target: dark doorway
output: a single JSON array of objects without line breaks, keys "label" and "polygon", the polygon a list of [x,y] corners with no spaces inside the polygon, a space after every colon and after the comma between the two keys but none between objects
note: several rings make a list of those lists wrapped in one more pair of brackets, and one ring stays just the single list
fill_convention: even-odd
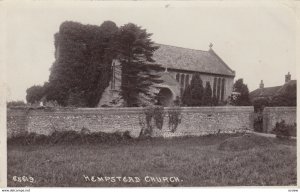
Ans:
[{"label": "dark doorway", "polygon": [[159,92],[157,98],[158,96],[158,104],[164,106],[170,106],[172,104],[173,100],[172,101],[173,95],[170,89],[166,88],[161,88],[161,90]]}]

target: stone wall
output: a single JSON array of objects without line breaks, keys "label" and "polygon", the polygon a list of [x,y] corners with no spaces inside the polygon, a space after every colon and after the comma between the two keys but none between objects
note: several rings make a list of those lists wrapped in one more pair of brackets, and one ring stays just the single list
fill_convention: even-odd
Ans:
[{"label": "stone wall", "polygon": [[[66,108],[60,109],[8,109],[7,116],[7,121],[8,137],[21,134],[28,132],[33,132],[39,134],[50,135],[54,130],[61,131],[71,130],[80,131],[84,128],[88,128],[91,132],[110,132],[108,133],[129,131],[133,137],[137,137],[141,130],[141,122],[145,122],[145,114],[143,108],[80,108],[76,109]],[[164,121],[162,130],[154,129],[153,136],[155,137],[160,136],[167,137],[192,135],[194,136],[218,133],[216,132],[224,133],[239,132],[241,131],[252,130],[252,122],[253,107],[229,107],[184,107],[180,108],[180,112],[181,122],[174,133],[171,132],[169,128],[169,112],[177,109],[168,107],[164,108]]]},{"label": "stone wall", "polygon": [[293,124],[297,122],[296,117],[296,107],[265,107],[263,111],[263,132],[270,133],[275,127],[276,123],[282,121],[280,120],[284,120],[286,124]]}]

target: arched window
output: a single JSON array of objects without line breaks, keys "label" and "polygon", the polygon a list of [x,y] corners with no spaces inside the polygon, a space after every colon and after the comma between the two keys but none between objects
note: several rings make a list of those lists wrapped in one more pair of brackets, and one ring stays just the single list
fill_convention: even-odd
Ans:
[{"label": "arched window", "polygon": [[184,87],[184,83],[185,75],[183,74],[181,74],[181,87]]},{"label": "arched window", "polygon": [[213,85],[213,97],[216,97],[217,94],[216,93],[217,82],[217,78],[214,78]]},{"label": "arched window", "polygon": [[186,88],[189,84],[189,75],[186,75],[185,78],[185,86]]},{"label": "arched window", "polygon": [[222,102],[224,100],[225,88],[225,78],[223,78],[222,80],[222,84],[221,97]]},{"label": "arched window", "polygon": [[220,99],[221,85],[221,78],[218,78],[217,89],[217,98],[219,102]]},{"label": "arched window", "polygon": [[177,82],[179,82],[180,74],[178,73],[177,72],[176,77]]}]

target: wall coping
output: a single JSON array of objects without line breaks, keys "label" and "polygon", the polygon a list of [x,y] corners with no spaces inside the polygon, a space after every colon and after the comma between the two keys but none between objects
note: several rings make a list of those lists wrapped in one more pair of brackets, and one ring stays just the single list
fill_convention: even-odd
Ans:
[{"label": "wall coping", "polygon": [[[24,111],[28,110],[28,114],[37,116],[39,115],[52,113],[59,114],[91,114],[95,115],[100,114],[98,115],[105,114],[139,114],[146,108],[138,107],[129,107],[125,108],[49,108],[27,109],[23,109]],[[254,110],[253,106],[218,106],[214,107],[180,107],[179,110],[182,112],[188,113],[189,112],[193,113],[197,112],[204,113],[216,113],[233,112],[231,113],[238,112],[250,112],[248,113],[254,112]],[[178,110],[178,108],[179,107],[164,107],[164,111],[166,112],[171,111]],[[8,109],[8,114],[12,114],[15,112],[20,112],[20,109]]]},{"label": "wall coping", "polygon": [[263,111],[263,113],[272,112],[284,112],[282,111],[289,112],[293,112],[295,111],[296,113],[296,107],[289,107],[285,106],[283,107],[265,107]]}]

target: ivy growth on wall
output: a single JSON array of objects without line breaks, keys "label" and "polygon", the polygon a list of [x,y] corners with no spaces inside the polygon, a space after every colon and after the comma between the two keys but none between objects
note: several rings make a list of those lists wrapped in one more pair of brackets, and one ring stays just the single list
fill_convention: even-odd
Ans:
[{"label": "ivy growth on wall", "polygon": [[144,118],[142,117],[139,118],[139,122],[141,127],[142,127],[140,134],[140,137],[147,136],[151,136],[153,132],[153,129],[156,128],[160,130],[161,130],[163,126],[164,116],[164,108],[161,106],[149,106],[151,107],[146,107],[144,110]]},{"label": "ivy growth on wall", "polygon": [[174,133],[176,130],[178,126],[181,122],[181,108],[179,107],[175,107],[177,108],[174,108],[168,112],[169,120],[169,128],[172,133]]}]

